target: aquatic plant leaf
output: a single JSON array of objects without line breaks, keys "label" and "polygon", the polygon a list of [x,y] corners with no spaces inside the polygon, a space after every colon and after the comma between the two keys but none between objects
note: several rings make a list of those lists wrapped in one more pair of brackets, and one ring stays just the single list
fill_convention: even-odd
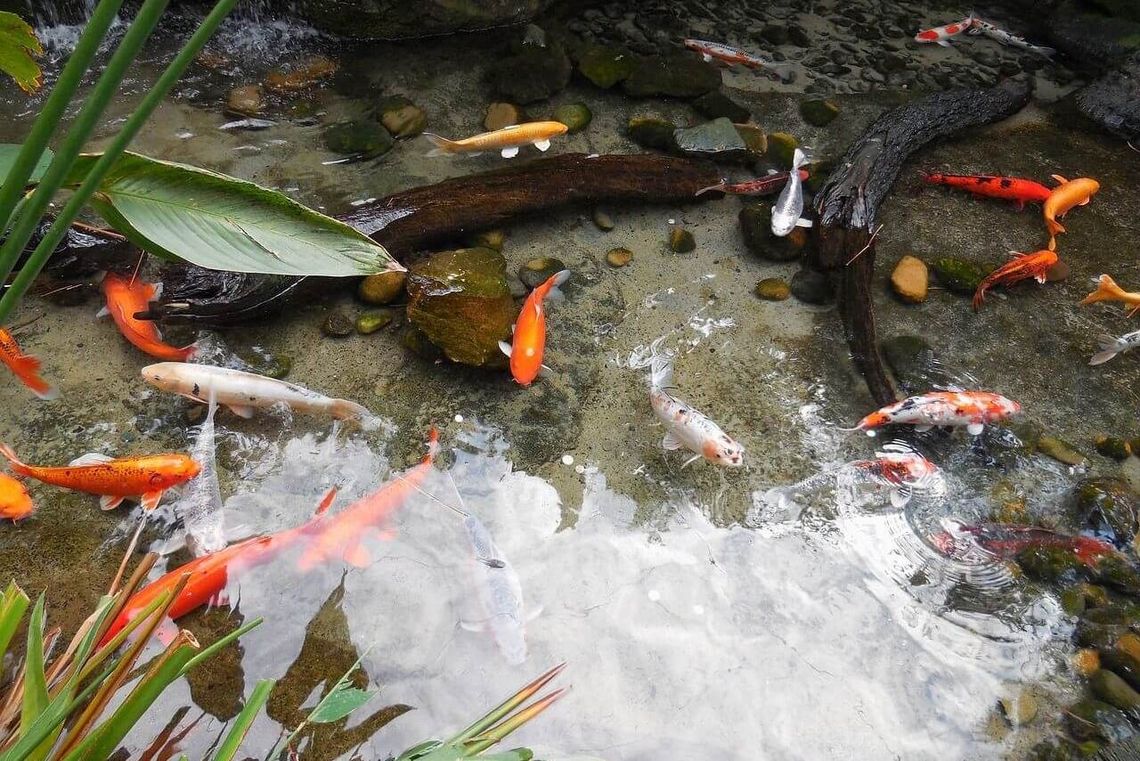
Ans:
[{"label": "aquatic plant leaf", "polygon": [[[19,144],[0,144],[0,185],[7,176],[19,153],[23,146]],[[45,149],[35,166],[28,180],[29,183],[35,183],[40,180],[54,156],[53,152],[49,149]]]},{"label": "aquatic plant leaf", "polygon": [[338,684],[336,688],[321,702],[308,718],[309,723],[331,723],[344,718],[365,704],[375,696],[376,692]]},{"label": "aquatic plant leaf", "polygon": [[25,592],[12,580],[0,598],[0,660],[2,660],[7,651],[8,646],[22,620],[30,601]]},{"label": "aquatic plant leaf", "polygon": [[43,54],[43,49],[31,26],[14,13],[0,11],[0,70],[8,74],[22,90],[30,94],[40,89],[43,84],[42,72],[34,58]]},{"label": "aquatic plant leaf", "polygon": [[268,700],[271,692],[277,680],[267,679],[258,682],[242,710],[235,720],[228,734],[216,753],[213,757],[213,761],[231,761],[237,754],[244,739],[257,716]]},{"label": "aquatic plant leaf", "polygon": [[[208,269],[279,275],[346,277],[403,269],[383,247],[353,227],[308,208],[279,193],[249,182],[214,172],[125,152],[116,162],[90,203],[113,227],[137,245],[158,256],[184,260]],[[67,185],[78,185],[99,155],[82,155],[74,168]]]},{"label": "aquatic plant leaf", "polygon": [[[50,702],[45,671],[44,635],[45,623],[45,600],[42,594],[37,600],[29,621],[27,633],[27,647],[23,675],[24,682],[22,707],[20,721],[22,735],[28,734],[30,728],[45,710]],[[39,759],[46,755],[51,746],[41,746],[34,751],[30,758]]]}]

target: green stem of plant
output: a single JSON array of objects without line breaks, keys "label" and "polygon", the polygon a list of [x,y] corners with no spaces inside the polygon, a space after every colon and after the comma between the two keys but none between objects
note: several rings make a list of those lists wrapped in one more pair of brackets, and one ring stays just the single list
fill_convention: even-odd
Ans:
[{"label": "green stem of plant", "polygon": [[35,122],[16,159],[0,187],[0,230],[6,230],[14,209],[31,175],[97,51],[124,0],[101,0],[86,23],[84,30]]},{"label": "green stem of plant", "polygon": [[[219,0],[178,54],[125,123],[122,129],[92,168],[82,184],[69,200],[14,281],[8,292],[0,300],[0,325],[2,325],[34,280],[83,207],[95,192],[116,161],[150,116],[236,4],[237,0]],[[0,282],[7,276],[0,267]],[[0,249],[0,266],[4,258],[4,252]]]},{"label": "green stem of plant", "polygon": [[220,747],[214,756],[212,761],[231,761],[236,756],[245,737],[262,708],[266,703],[275,684],[275,680],[268,679],[259,681]]},{"label": "green stem of plant", "polygon": [[[146,0],[120,43],[84,104],[37,187],[25,204],[0,251],[0,284],[6,281],[57,191],[65,180],[79,153],[91,135],[108,104],[114,98],[125,75],[158,22],[169,0]],[[9,191],[9,183],[5,182],[4,190]]]}]

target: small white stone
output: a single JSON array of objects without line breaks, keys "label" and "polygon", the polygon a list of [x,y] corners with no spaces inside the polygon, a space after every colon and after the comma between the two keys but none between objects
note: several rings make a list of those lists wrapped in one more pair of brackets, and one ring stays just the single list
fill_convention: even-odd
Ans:
[{"label": "small white stone", "polygon": [[575,466],[575,472],[578,474],[584,474],[585,472],[585,467],[582,465],[579,465]]},{"label": "small white stone", "polygon": [[661,595],[659,591],[655,590],[650,590],[647,595],[649,600],[653,602],[657,602],[661,599]]},{"label": "small white stone", "polygon": [[698,604],[693,606],[692,610],[694,614],[700,616],[704,615],[704,610],[703,606]]},{"label": "small white stone", "polygon": [[458,423],[462,423],[464,420],[463,416],[460,414],[456,414],[454,417],[454,422]]},{"label": "small white stone", "polygon": [[568,454],[564,454],[561,459],[563,464],[569,466],[574,464],[574,459],[572,455]]}]

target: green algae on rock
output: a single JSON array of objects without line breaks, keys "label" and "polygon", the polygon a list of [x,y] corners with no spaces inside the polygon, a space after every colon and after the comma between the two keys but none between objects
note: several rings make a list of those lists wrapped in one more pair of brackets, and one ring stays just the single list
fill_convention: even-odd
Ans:
[{"label": "green algae on rock", "polygon": [[1079,528],[1087,528],[1097,532],[1111,531],[1119,542],[1130,542],[1136,534],[1140,501],[1126,480],[1114,477],[1093,477],[1081,480],[1073,490],[1073,519]]},{"label": "green algae on rock", "polygon": [[785,301],[791,294],[790,285],[781,278],[766,278],[759,281],[755,288],[755,292],[758,297],[764,300],[771,301]]},{"label": "green algae on rock", "polygon": [[384,126],[370,121],[357,120],[336,123],[326,128],[323,136],[326,147],[332,152],[348,156],[354,156],[366,159],[376,157],[385,153],[393,147],[394,139]]},{"label": "green algae on rock", "polygon": [[798,141],[793,135],[783,132],[772,132],[767,135],[767,159],[779,169],[786,170],[791,167],[795,150],[799,145]]},{"label": "green algae on rock", "polygon": [[683,98],[695,98],[717,89],[721,86],[721,72],[716,66],[689,55],[642,56],[635,60],[631,73],[622,84],[625,94],[639,98],[661,96]]},{"label": "green algae on rock", "polygon": [[1065,464],[1077,467],[1087,466],[1087,458],[1068,442],[1058,436],[1050,435],[1043,435],[1036,442],[1037,451]]},{"label": "green algae on rock", "polygon": [[839,114],[839,107],[831,100],[820,99],[802,100],[799,107],[800,114],[804,121],[815,127],[824,127],[831,123]]},{"label": "green algae on rock", "polygon": [[953,257],[943,257],[934,261],[932,267],[936,280],[945,288],[954,293],[962,295],[973,295],[981,281],[989,274],[989,270],[983,266],[973,262]]},{"label": "green algae on rock", "polygon": [[471,248],[437,253],[411,267],[408,276],[408,318],[417,327],[452,361],[473,366],[502,367],[506,365],[506,358],[499,349],[498,342],[506,338],[516,315],[506,278],[506,261],[499,252],[486,248]]},{"label": "green algae on rock", "polygon": [[627,133],[632,140],[642,147],[669,152],[676,152],[678,148],[675,139],[676,125],[666,119],[654,116],[634,116],[629,119],[627,126]]},{"label": "green algae on rock", "polygon": [[375,311],[373,312],[367,312],[357,317],[355,324],[356,331],[362,335],[368,335],[376,332],[385,327],[393,321],[393,316],[391,312],[385,311]]},{"label": "green algae on rock", "polygon": [[668,243],[671,251],[675,253],[688,253],[694,251],[696,247],[696,242],[692,233],[683,227],[675,226],[670,230]]},{"label": "green algae on rock", "polygon": [[588,45],[578,55],[578,70],[586,79],[599,88],[608,89],[628,78],[633,69],[633,56],[627,51],[617,48],[600,45]]},{"label": "green algae on rock", "polygon": [[592,119],[592,113],[586,105],[581,103],[562,104],[554,110],[553,120],[566,125],[568,134],[573,134],[584,130],[590,123]]},{"label": "green algae on rock", "polygon": [[1104,456],[1118,461],[1122,461],[1128,458],[1132,453],[1132,446],[1130,442],[1122,438],[1102,434],[1094,437],[1094,445],[1098,453]]},{"label": "green algae on rock", "polygon": [[779,262],[791,261],[799,258],[803,252],[790,241],[773,235],[771,231],[771,208],[766,202],[753,202],[742,207],[738,215],[739,222],[745,245],[749,251],[764,259]]}]

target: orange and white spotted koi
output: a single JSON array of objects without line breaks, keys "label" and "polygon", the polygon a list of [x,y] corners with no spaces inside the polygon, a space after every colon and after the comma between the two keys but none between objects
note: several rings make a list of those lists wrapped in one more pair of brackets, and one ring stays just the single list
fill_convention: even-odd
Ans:
[{"label": "orange and white spotted koi", "polygon": [[959,427],[964,426],[970,435],[981,435],[985,425],[1006,419],[1022,411],[1020,404],[996,393],[980,391],[938,391],[910,397],[901,401],[884,407],[864,417],[853,429],[842,429],[850,431],[861,430],[871,436],[875,435],[875,429],[887,425],[914,425],[916,431],[922,432],[937,426]]},{"label": "orange and white spotted koi", "polygon": [[920,43],[933,43],[945,47],[950,47],[949,40],[957,37],[971,30],[975,22],[975,17],[971,15],[960,21],[920,31],[915,35],[914,40]]}]

